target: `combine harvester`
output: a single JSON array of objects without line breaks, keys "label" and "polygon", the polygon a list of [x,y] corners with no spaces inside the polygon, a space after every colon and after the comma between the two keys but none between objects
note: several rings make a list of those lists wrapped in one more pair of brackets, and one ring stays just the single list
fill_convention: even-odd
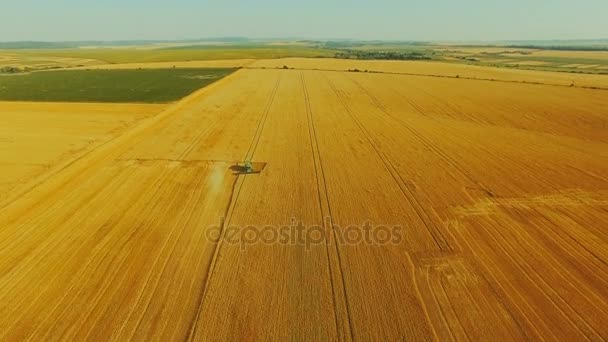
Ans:
[{"label": "combine harvester", "polygon": [[263,169],[266,165],[263,163],[258,163],[258,167],[254,166],[254,164],[251,160],[247,160],[241,163],[237,163],[232,169],[236,172],[234,173],[238,175],[255,174],[260,174]]}]

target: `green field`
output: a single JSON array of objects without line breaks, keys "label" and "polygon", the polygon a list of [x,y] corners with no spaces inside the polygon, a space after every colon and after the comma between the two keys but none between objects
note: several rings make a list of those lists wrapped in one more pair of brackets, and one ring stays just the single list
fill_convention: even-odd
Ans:
[{"label": "green field", "polygon": [[167,69],[145,70],[69,70],[49,71],[20,74],[0,74],[0,100],[13,101],[84,102],[158,103],[165,103],[175,101],[231,73],[235,69]]}]

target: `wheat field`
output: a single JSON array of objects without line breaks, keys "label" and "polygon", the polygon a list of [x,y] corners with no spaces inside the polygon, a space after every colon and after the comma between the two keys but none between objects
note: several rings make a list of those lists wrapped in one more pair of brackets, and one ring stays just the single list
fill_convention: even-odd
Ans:
[{"label": "wheat field", "polygon": [[[409,62],[401,63],[307,59],[260,60],[154,114],[145,115],[69,163],[43,180],[31,178],[21,192],[6,191],[11,200],[0,205],[0,340],[260,340],[272,339],[344,340],[603,340],[608,338],[608,186],[608,97],[605,90],[570,86],[606,87],[606,77]],[[304,232],[321,234],[315,243],[246,240],[247,227],[283,227],[295,221],[303,223]],[[366,225],[399,228],[399,239],[388,243],[372,242],[343,243],[343,232]],[[235,165],[250,159],[258,173],[240,174]],[[79,131],[88,123],[74,119],[72,128]],[[346,72],[355,68],[383,73]]]}]

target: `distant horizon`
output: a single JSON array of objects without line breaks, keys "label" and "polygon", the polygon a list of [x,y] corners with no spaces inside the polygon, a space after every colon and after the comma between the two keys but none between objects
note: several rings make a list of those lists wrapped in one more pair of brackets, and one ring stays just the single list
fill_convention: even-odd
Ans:
[{"label": "distant horizon", "polygon": [[277,41],[293,42],[294,41],[317,41],[321,42],[334,41],[375,42],[414,43],[489,43],[512,42],[595,42],[608,41],[608,37],[604,38],[580,38],[562,39],[558,38],[550,39],[509,39],[487,40],[446,39],[430,40],[400,39],[367,39],[338,37],[330,38],[300,37],[258,37],[236,36],[228,36],[224,37],[218,36],[216,37],[186,38],[164,39],[132,39],[128,38],[122,39],[68,39],[64,40],[60,39],[48,40],[38,39],[16,40],[0,40],[0,43],[71,43],[94,42],[104,42],[108,43],[117,42],[148,42],[152,43],[157,42],[211,42],[223,43],[238,39],[255,42],[256,41],[264,42]]},{"label": "distant horizon", "polygon": [[437,0],[429,3],[410,0],[338,0],[329,2],[320,0],[292,3],[276,0],[175,0],[171,2],[159,0],[107,0],[102,2],[89,0],[58,0],[54,1],[26,0],[4,4],[0,13],[0,41],[40,41],[44,42],[67,41],[179,40],[196,39],[192,37],[233,37],[245,34],[253,39],[277,37],[311,37],[316,40],[350,39],[361,40],[446,42],[457,41],[472,42],[601,39],[608,33],[608,20],[604,17],[608,10],[608,2],[604,0],[583,0],[576,2],[564,0],[543,1],[513,0],[509,2],[489,2],[481,0]]}]

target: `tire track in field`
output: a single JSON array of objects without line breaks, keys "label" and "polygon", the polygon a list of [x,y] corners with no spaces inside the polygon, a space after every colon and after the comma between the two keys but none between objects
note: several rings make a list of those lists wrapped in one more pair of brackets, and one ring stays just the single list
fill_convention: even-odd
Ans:
[{"label": "tire track in field", "polygon": [[318,141],[311,108],[309,95],[303,73],[300,74],[307,115],[307,122],[311,144],[311,149],[314,161],[314,169],[317,182],[319,208],[321,213],[321,217],[324,227],[326,223],[325,219],[326,215],[329,219],[330,227],[325,227],[325,229],[331,229],[334,242],[334,252],[338,262],[338,276],[341,280],[341,292],[344,297],[344,308],[339,308],[337,301],[336,288],[334,283],[332,265],[329,247],[330,242],[326,240],[326,252],[328,260],[329,271],[334,304],[334,313],[338,334],[341,330],[339,320],[338,313],[345,309],[346,311],[346,320],[348,324],[348,333],[346,336],[353,341],[353,331],[348,296],[345,283],[342,261],[342,257],[338,248],[336,232],[333,223],[333,217],[325,178],[325,174],[322,163],[320,151],[318,145]]},{"label": "tire track in field", "polygon": [[[530,278],[533,276],[539,279],[533,283],[547,286],[547,290],[541,289],[544,295],[559,311],[563,313],[574,326],[584,335],[590,338],[574,320],[576,319],[589,329],[591,333],[595,334],[594,338],[601,337],[601,334],[587,322],[577,309],[570,304],[559,289],[555,289],[546,278],[534,266],[539,264],[546,265],[546,269],[552,270],[551,274],[556,274],[567,284],[571,286],[573,291],[568,294],[572,295],[574,291],[586,300],[600,312],[606,308],[597,308],[598,303],[602,303],[602,298],[598,296],[582,282],[568,269],[560,269],[560,263],[554,256],[550,254],[533,238],[518,232],[518,229],[509,230],[519,237],[515,239],[511,238],[501,229],[497,229],[494,225],[487,225],[486,229],[493,239],[503,242],[502,246],[505,246],[511,249],[512,253],[507,253],[516,264],[530,269],[530,272],[525,272]],[[595,300],[591,299],[582,289],[587,290],[591,296],[595,297]],[[570,313],[566,313],[566,310],[558,305],[558,302],[563,304]],[[541,261],[534,264],[534,259]],[[524,251],[527,253],[518,253],[518,251]],[[528,245],[523,248],[521,248],[523,244]],[[540,289],[540,285],[536,286]]]},{"label": "tire track in field", "polygon": [[[357,82],[351,79],[356,84],[364,91],[367,96],[371,99],[375,106],[388,116],[400,123],[416,137],[420,140],[422,144],[445,160],[449,165],[453,167],[461,173],[480,190],[486,193],[491,197],[495,197],[496,196],[491,190],[464,168],[456,161],[435,145],[417,130],[397,116],[390,113],[378,99],[365,88]],[[412,106],[417,109],[421,115],[425,114],[416,106]],[[412,104],[409,100],[408,103]]]},{"label": "tire track in field", "polygon": [[[493,224],[484,225],[486,234],[495,242],[491,245],[497,246],[503,251],[499,254],[506,256],[507,260],[518,269],[520,274],[524,275],[528,283],[535,289],[543,295],[544,299],[548,300],[551,305],[556,309],[556,313],[560,313],[573,328],[579,333],[589,339],[591,339],[574,320],[577,316],[581,323],[591,330],[592,333],[596,334],[596,338],[601,336],[578,313],[571,305],[567,303],[549,283],[544,279],[530,262],[526,260],[525,256],[518,253],[519,247],[509,242],[509,238],[502,233]],[[557,302],[563,303],[570,313],[566,312],[563,307],[559,306]],[[554,296],[549,295],[550,291]],[[538,281],[533,280],[538,277]],[[549,261],[547,264],[551,264]]]},{"label": "tire track in field", "polygon": [[[408,194],[412,196],[418,205],[420,205],[403,181],[403,180],[392,163],[381,151],[369,133],[354,114],[344,99],[330,79],[326,75],[326,80],[334,92],[345,109],[361,131],[368,140],[376,153],[395,182],[398,186],[401,192],[415,212],[433,239],[440,251],[451,251],[452,247],[448,243],[439,230],[431,228],[422,216],[420,210],[424,210],[421,208],[417,208],[413,201]],[[416,290],[429,326],[435,338],[438,336],[435,326],[433,325],[428,312],[427,305],[423,302],[418,285],[414,285]],[[415,273],[412,274],[414,284],[418,284],[415,278]],[[435,234],[439,234],[438,238]],[[410,264],[412,264],[410,256]],[[437,241],[439,237],[441,240]]]},{"label": "tire track in field", "polygon": [[270,98],[264,110],[263,115],[256,129],[256,133],[253,138],[252,142],[248,151],[245,157],[246,160],[251,159],[255,153],[265,125],[267,117],[274,102],[275,97],[277,92],[280,85],[282,74],[279,74],[277,81],[273,90]]},{"label": "tire track in field", "polygon": [[[490,187],[480,181],[464,168],[460,167],[461,164],[441,151],[440,148],[434,145],[427,138],[428,144],[424,145],[430,148],[434,146],[438,155],[447,161],[472,182],[475,187],[465,187],[465,192],[470,195],[470,191],[478,191],[482,192],[489,197],[498,197],[490,188]],[[411,130],[416,130],[399,117],[390,114],[388,109],[368,90],[358,81],[354,78],[345,74],[346,77],[350,79],[362,89],[372,100],[380,110]],[[411,87],[419,91],[436,102],[442,104],[455,113],[463,117],[469,117],[460,110],[439,97],[423,89],[412,84]],[[436,118],[427,115],[411,100],[401,92],[391,88],[392,92],[408,103],[421,115],[433,121],[439,125],[445,126],[445,123],[440,122]],[[546,187],[555,191],[559,191],[559,188],[544,178],[528,172],[527,177],[535,179],[536,184],[542,184]],[[520,165],[523,163],[507,154],[501,154],[501,158],[511,165]],[[599,177],[583,170],[576,171],[587,173],[591,177],[598,179],[603,179]],[[527,163],[542,169],[542,167],[534,161],[528,161]],[[424,136],[419,133],[418,139],[425,143]],[[471,198],[475,201],[477,199]]]},{"label": "tire track in field", "polygon": [[[153,263],[152,270],[156,269],[156,266],[164,252],[168,247],[170,251],[168,257],[166,257],[162,266],[158,272],[150,272],[145,282],[146,285],[152,282],[153,276],[157,276],[154,287],[153,294],[157,291],[160,284],[160,280],[166,269],[177,247],[181,237],[186,230],[184,225],[180,230],[178,227],[182,218],[186,217],[186,223],[190,220],[195,211],[195,205],[197,200],[200,200],[201,195],[197,193],[202,182],[206,178],[202,175],[196,178],[198,178],[190,194],[191,197],[184,201],[184,207],[188,209],[181,212],[165,242],[159,251]],[[142,287],[141,293],[139,293],[138,300],[136,305],[145,300],[146,300],[145,309],[139,318],[134,332],[138,331],[143,321],[143,319],[150,308],[150,304],[154,295],[151,295],[147,300],[143,298],[143,294],[145,291],[145,287]],[[134,311],[132,311],[125,320],[120,328],[117,332],[117,336],[122,336],[126,325]],[[171,247],[168,246],[172,238],[176,233],[177,236],[172,243]],[[210,172],[209,168],[205,168],[205,175]],[[133,339],[132,335],[129,339]],[[177,229],[179,232],[175,233]]]},{"label": "tire track in field", "polygon": [[[443,235],[442,231],[443,225],[440,219],[432,208],[430,214],[425,208],[425,207],[416,196],[413,190],[408,185],[408,183],[398,171],[387,155],[384,155],[387,161],[390,163],[401,182],[402,188],[406,195],[410,197],[410,202],[423,222],[431,232],[435,232],[440,236],[441,236],[446,245],[446,251],[452,251],[461,250],[458,243],[455,239],[446,239]],[[352,82],[372,100],[373,105],[383,113],[390,116],[382,103],[367,89],[359,82],[346,74],[343,75]],[[415,104],[406,99],[408,103],[418,111],[421,115],[425,115],[420,108]],[[447,235],[451,235],[448,231]]]},{"label": "tire track in field", "polygon": [[[534,339],[547,338],[548,335],[554,340],[559,340],[554,332],[542,321],[541,317],[514,285],[504,279],[508,279],[507,274],[492,258],[487,252],[479,248],[474,248],[473,243],[474,241],[478,247],[480,244],[477,237],[470,236],[466,237],[459,221],[452,221],[452,225],[459,236],[470,252],[476,260],[483,260],[486,262],[479,262],[480,267],[485,271],[483,277],[487,279],[491,288],[512,317],[518,317],[515,321],[522,331],[531,332],[535,334]],[[525,329],[520,325],[525,322],[527,324]],[[530,312],[531,318],[525,311]],[[516,301],[515,297],[519,297],[519,301]],[[540,330],[541,326],[543,330]]]},{"label": "tire track in field", "polygon": [[[454,113],[464,118],[471,117],[469,116],[440,97],[433,94],[421,88],[414,85],[409,85],[413,88],[430,98],[434,101],[445,106]],[[422,109],[405,95],[391,87],[392,92],[407,102],[411,106],[421,115],[433,121],[439,125],[444,125],[434,117],[426,115]],[[461,169],[456,169],[461,173],[462,173],[475,184],[476,188],[465,187],[467,193],[472,190],[478,190],[483,192],[491,197],[495,197],[495,194],[486,186],[480,183],[476,184],[476,179],[473,175],[464,174]],[[376,96],[372,94],[362,85],[352,77],[346,76],[350,79],[362,89],[374,102],[378,108],[388,115],[386,107],[378,100]],[[557,191],[560,190],[552,184],[547,182],[544,178],[538,177],[532,173],[527,176],[534,178],[538,184],[543,184],[547,187]],[[515,165],[520,164],[520,161],[511,158],[506,154],[502,154],[500,158],[509,159],[510,164]],[[458,164],[454,159],[450,159],[453,165]],[[439,155],[441,157],[445,159],[445,156]],[[590,175],[594,178],[598,176]],[[533,164],[533,161],[528,162]]]},{"label": "tire track in field", "polygon": [[217,119],[207,126],[193,141],[178,157],[179,158],[175,159],[179,161],[186,160],[190,154],[196,147],[207,133],[208,132],[215,126],[215,124],[219,122],[220,120],[218,117]]},{"label": "tire track in field", "polygon": [[[412,133],[416,132],[420,140],[424,142],[428,143],[428,145],[433,145],[421,136],[416,130],[395,117],[389,113],[375,96],[368,91],[355,80],[350,79],[355,83],[370,97],[378,109],[382,110],[386,114],[392,117],[401,122],[412,131]],[[580,333],[586,336],[580,329],[564,311],[548,296],[546,292],[540,289],[540,286],[539,289],[551,302],[577,329]],[[461,171],[464,175],[469,177],[470,180],[474,182],[483,189],[487,189],[482,183],[477,181],[474,177],[465,172]],[[438,154],[446,159],[446,161],[451,162],[455,165],[459,165],[437,148]],[[519,265],[518,263],[514,261],[515,266],[516,264],[522,272],[528,277],[530,277]],[[590,325],[583,321],[586,326],[591,329],[593,333],[597,334]],[[572,310],[574,309],[568,306]],[[513,257],[510,258],[514,260]],[[561,299],[560,297],[557,298]]]},{"label": "tire track in field", "polygon": [[[223,119],[220,115],[215,115],[215,120],[210,123],[192,142],[179,156],[176,160],[185,160],[189,157],[192,152],[198,145],[209,131],[218,123]],[[248,95],[247,99],[251,98],[251,93]],[[249,101],[244,101],[247,102]]]},{"label": "tire track in field", "polygon": [[[225,227],[230,225],[236,205],[237,206],[242,187],[245,181],[247,175],[237,175],[233,185],[225,212],[224,218],[222,222],[219,238],[214,249],[213,256],[207,266],[206,276],[201,290],[201,294],[198,300],[198,311],[190,325],[188,340],[192,340],[196,334],[197,325],[206,297],[208,288],[214,273],[217,260],[221,250],[225,232]],[[260,140],[265,123],[277,93],[281,80],[281,73],[279,76],[271,93],[268,101],[251,142],[248,150],[245,156],[245,160],[250,160],[254,154]]]},{"label": "tire track in field", "polygon": [[[446,251],[451,251],[452,249],[448,242],[439,229],[429,224],[430,217],[424,211],[407,186],[397,171],[396,167],[380,149],[376,142],[371,136],[368,130],[365,128],[347,103],[343,96],[327,76],[326,75],[326,80],[340,101],[342,105],[372,146],[375,152],[382,162],[384,166],[391,176],[394,181],[398,186],[401,192],[408,202],[433,239],[436,245],[439,250]],[[426,214],[426,220],[423,216],[422,211]]]}]

